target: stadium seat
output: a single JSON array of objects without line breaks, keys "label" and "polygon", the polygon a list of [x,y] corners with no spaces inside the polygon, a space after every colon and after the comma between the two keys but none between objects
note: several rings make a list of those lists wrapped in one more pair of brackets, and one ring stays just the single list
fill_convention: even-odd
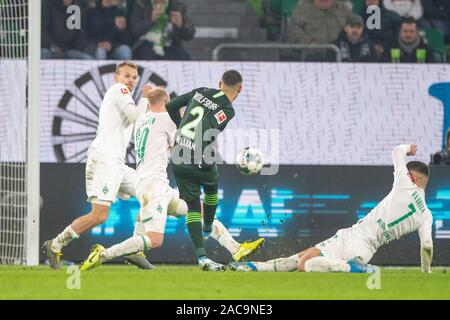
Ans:
[{"label": "stadium seat", "polygon": [[365,1],[359,0],[352,0],[352,7],[353,13],[354,13],[359,15],[360,14],[363,7],[363,2]]},{"label": "stadium seat", "polygon": [[435,60],[441,62],[445,63],[446,61],[447,49],[444,38],[443,34],[438,30],[433,28],[425,28],[422,30],[426,33],[425,34],[428,44],[433,51],[435,56]]},{"label": "stadium seat", "polygon": [[[277,25],[271,25],[266,26],[267,28],[278,29],[279,35],[279,40],[286,41],[287,27],[288,22],[289,18],[300,0],[263,0],[263,5],[268,15],[272,17],[274,20],[278,21]],[[272,30],[272,32],[277,32],[276,30]]]}]

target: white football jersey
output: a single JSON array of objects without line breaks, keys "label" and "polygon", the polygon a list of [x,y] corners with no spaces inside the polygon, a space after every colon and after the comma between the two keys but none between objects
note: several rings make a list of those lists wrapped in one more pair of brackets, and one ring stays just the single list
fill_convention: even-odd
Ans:
[{"label": "white football jersey", "polygon": [[139,181],[151,175],[167,179],[167,169],[170,153],[170,148],[173,146],[175,133],[177,129],[167,112],[155,113],[148,111],[137,120],[134,133],[136,157],[137,163],[137,173]]},{"label": "white football jersey", "polygon": [[126,152],[133,130],[133,123],[130,122],[123,111],[123,108],[130,104],[136,105],[128,88],[124,84],[116,83],[107,91],[100,107],[99,121],[96,138],[94,140],[91,145],[90,150],[98,151],[107,156],[123,161],[125,160]]},{"label": "white football jersey", "polygon": [[401,145],[393,149],[392,153],[394,164],[394,182],[392,191],[365,217],[359,220],[352,228],[357,235],[368,244],[373,253],[381,246],[399,238],[407,234],[418,230],[421,241],[431,241],[432,215],[425,202],[425,194],[423,189],[417,187],[411,180],[406,164],[406,156],[410,149],[410,145]]}]

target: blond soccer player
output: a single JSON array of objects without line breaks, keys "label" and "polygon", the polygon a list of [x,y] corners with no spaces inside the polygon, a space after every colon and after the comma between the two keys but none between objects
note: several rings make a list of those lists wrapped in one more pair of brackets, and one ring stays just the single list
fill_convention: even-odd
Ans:
[{"label": "blond soccer player", "polygon": [[76,219],[59,234],[54,239],[45,241],[42,247],[43,252],[49,261],[50,267],[54,269],[59,269],[62,249],[82,234],[107,220],[111,205],[119,194],[129,197],[135,195],[136,172],[125,164],[126,151],[133,131],[134,122],[147,110],[148,103],[147,96],[152,88],[148,85],[144,86],[142,97],[137,106],[133,100],[131,93],[134,89],[138,78],[137,66],[131,62],[125,61],[117,66],[114,78],[116,83],[106,92],[100,108],[98,129],[96,137],[89,148],[86,166],[86,189],[88,200],[92,206],[91,212]]}]

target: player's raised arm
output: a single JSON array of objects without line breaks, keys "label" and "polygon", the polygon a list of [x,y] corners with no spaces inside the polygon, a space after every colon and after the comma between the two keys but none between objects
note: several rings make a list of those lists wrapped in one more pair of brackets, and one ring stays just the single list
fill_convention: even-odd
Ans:
[{"label": "player's raised arm", "polygon": [[186,106],[191,98],[192,98],[195,91],[194,89],[194,91],[184,94],[172,100],[168,103],[166,105],[166,109],[170,116],[173,122],[176,124],[177,128],[178,128],[182,119],[180,113],[180,109]]},{"label": "player's raised arm", "polygon": [[[127,94],[121,93],[125,96],[118,100],[118,105],[131,123],[135,123],[140,116],[145,113],[148,107],[149,102],[147,98],[148,93],[154,88],[146,84],[143,88],[142,96],[138,103],[137,107],[132,98],[130,93]],[[126,91],[125,86],[122,90]]]},{"label": "player's raised arm", "polygon": [[420,236],[421,254],[421,264],[422,272],[431,273],[431,266],[433,254],[432,228],[432,223],[433,219],[431,213],[427,210],[428,217],[427,219],[418,230],[419,238]]},{"label": "player's raised arm", "polygon": [[392,152],[392,155],[394,167],[394,187],[399,187],[407,185],[412,182],[408,176],[408,170],[406,166],[406,155],[415,155],[417,150],[417,146],[413,144],[409,145],[405,144],[404,145],[400,145],[394,148]]}]

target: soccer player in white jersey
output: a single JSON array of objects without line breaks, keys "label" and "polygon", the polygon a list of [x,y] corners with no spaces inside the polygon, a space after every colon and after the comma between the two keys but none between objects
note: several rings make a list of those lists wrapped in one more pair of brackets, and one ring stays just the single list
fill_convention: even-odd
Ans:
[{"label": "soccer player in white jersey", "polygon": [[313,247],[287,258],[281,258],[265,262],[231,263],[230,268],[237,271],[293,271],[298,270],[304,272],[342,272],[369,273],[375,271],[368,263],[379,247],[417,230],[420,238],[421,252],[421,264],[423,272],[431,272],[431,264],[433,251],[432,234],[432,215],[425,202],[425,190],[429,177],[429,168],[424,162],[412,161],[407,164],[405,159],[407,155],[416,155],[417,145],[401,145],[394,148],[392,154],[394,165],[394,182],[392,190],[367,216],[361,219],[350,228],[340,230],[331,238]]},{"label": "soccer player in white jersey", "polygon": [[[136,148],[137,168],[136,195],[141,206],[140,215],[140,220],[145,230],[141,234],[135,232],[134,236],[122,242],[107,249],[100,245],[93,246],[89,256],[83,263],[80,270],[88,270],[94,268],[114,258],[160,247],[163,242],[167,215],[181,216],[186,215],[188,207],[185,201],[179,198],[179,193],[170,187],[167,177],[167,169],[170,150],[173,146],[176,127],[166,110],[166,105],[170,99],[166,91],[161,88],[153,89],[148,95],[149,107],[147,112],[139,118],[135,125],[134,139]],[[248,243],[241,244],[235,241],[220,221],[214,220],[211,236],[232,253],[234,258],[241,258],[252,252],[255,248],[249,248]]]},{"label": "soccer player in white jersey", "polygon": [[125,164],[126,151],[131,137],[134,123],[147,110],[148,102],[146,97],[152,88],[146,84],[143,89],[143,96],[136,107],[131,94],[135,87],[138,76],[137,66],[133,63],[125,61],[117,66],[114,79],[116,83],[107,91],[100,107],[99,122],[96,138],[90,145],[86,167],[86,188],[88,199],[92,206],[91,212],[76,219],[55,238],[44,243],[42,249],[49,261],[50,267],[54,269],[60,269],[60,259],[62,248],[85,232],[107,220],[111,205],[119,194],[127,197],[135,195],[136,172]]}]

